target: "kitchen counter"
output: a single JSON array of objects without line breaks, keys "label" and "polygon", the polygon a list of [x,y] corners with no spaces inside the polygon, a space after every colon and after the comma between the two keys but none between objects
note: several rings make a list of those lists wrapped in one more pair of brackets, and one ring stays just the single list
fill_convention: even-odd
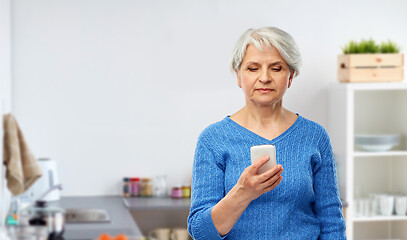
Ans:
[{"label": "kitchen counter", "polygon": [[[148,212],[148,215],[151,215],[151,211],[156,212],[164,212],[167,210],[174,210],[188,213],[191,204],[190,199],[173,199],[169,197],[163,198],[124,198],[121,196],[95,196],[89,197],[80,196],[76,197],[62,197],[61,200],[53,202],[49,202],[49,206],[57,206],[66,209],[105,209],[109,214],[111,221],[102,223],[65,223],[65,232],[64,234],[65,240],[93,240],[98,238],[102,232],[114,236],[120,234],[124,234],[132,240],[138,240],[143,236],[138,225],[132,216],[131,212],[137,211]],[[140,222],[141,226],[149,221],[147,216],[142,218],[143,222]],[[154,218],[154,222],[160,222],[160,217]]]},{"label": "kitchen counter", "polygon": [[141,238],[142,234],[139,228],[133,219],[129,211],[124,204],[121,196],[99,196],[95,197],[62,197],[61,200],[54,202],[50,202],[49,206],[58,206],[67,209],[78,209],[82,208],[93,209],[106,209],[110,217],[111,221],[106,223],[65,223],[65,232],[64,236],[66,240],[81,240],[96,239],[102,233],[107,233],[112,236],[120,234],[124,234],[133,240]]}]

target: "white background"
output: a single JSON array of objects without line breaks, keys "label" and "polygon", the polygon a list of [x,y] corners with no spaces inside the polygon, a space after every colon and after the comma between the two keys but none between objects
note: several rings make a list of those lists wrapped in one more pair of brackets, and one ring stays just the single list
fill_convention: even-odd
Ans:
[{"label": "white background", "polygon": [[121,179],[125,176],[151,177],[166,173],[169,184],[189,184],[195,146],[198,135],[207,125],[235,112],[243,106],[244,98],[227,66],[234,43],[246,29],[267,26],[276,26],[290,33],[296,40],[303,55],[303,67],[300,75],[286,94],[284,103],[287,108],[327,127],[327,86],[336,81],[336,58],[347,41],[372,38],[377,41],[393,40],[403,47],[407,47],[407,1],[357,1],[353,0],[333,1],[316,0],[310,1],[245,1],[207,0],[203,1],[177,0],[167,1],[135,0],[13,0],[11,8],[11,49],[12,109],[36,157],[52,157],[58,162],[60,179],[65,187],[61,195],[108,195],[121,193]]}]

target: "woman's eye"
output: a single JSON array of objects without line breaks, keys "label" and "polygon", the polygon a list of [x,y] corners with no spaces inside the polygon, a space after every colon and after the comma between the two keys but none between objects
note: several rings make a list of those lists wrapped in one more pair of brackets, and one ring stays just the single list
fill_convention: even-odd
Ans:
[{"label": "woman's eye", "polygon": [[272,68],[272,70],[277,72],[282,70],[280,69],[282,68]]},{"label": "woman's eye", "polygon": [[259,69],[257,68],[248,68],[248,70],[254,72],[252,71],[257,71]]}]

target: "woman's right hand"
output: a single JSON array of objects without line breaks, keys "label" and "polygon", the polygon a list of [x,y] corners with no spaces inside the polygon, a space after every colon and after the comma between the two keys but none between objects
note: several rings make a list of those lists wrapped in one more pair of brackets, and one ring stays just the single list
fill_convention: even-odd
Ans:
[{"label": "woman's right hand", "polygon": [[214,206],[211,212],[213,222],[219,234],[222,236],[226,235],[232,228],[251,201],[263,194],[274,189],[281,182],[283,169],[281,165],[278,164],[265,172],[261,174],[257,174],[259,168],[265,164],[270,159],[268,155],[260,158],[255,162],[244,170],[237,183],[227,194],[227,195]]},{"label": "woman's right hand", "polygon": [[270,156],[263,156],[256,161],[251,165],[244,170],[235,186],[238,193],[238,196],[242,197],[242,200],[250,202],[263,194],[272,190],[277,187],[280,183],[282,179],[281,175],[283,171],[282,165],[278,164],[273,167],[267,171],[261,174],[257,174],[260,167],[270,160]]}]

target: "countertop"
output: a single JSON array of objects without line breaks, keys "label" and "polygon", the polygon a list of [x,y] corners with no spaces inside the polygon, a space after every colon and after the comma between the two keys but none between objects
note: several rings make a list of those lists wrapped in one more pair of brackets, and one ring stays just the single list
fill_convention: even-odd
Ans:
[{"label": "countertop", "polygon": [[173,199],[169,197],[163,198],[124,198],[121,196],[81,196],[79,197],[62,197],[61,200],[53,202],[49,202],[49,206],[57,206],[66,209],[106,209],[112,221],[105,223],[65,223],[65,240],[84,240],[97,239],[101,233],[106,233],[112,236],[115,236],[119,234],[124,234],[134,240],[142,238],[142,234],[137,224],[134,220],[129,211],[158,210],[189,210],[190,206],[190,199]]},{"label": "countertop", "polygon": [[62,197],[60,201],[50,202],[49,206],[58,206],[66,209],[71,208],[80,209],[78,208],[99,209],[106,209],[111,218],[111,222],[105,223],[74,223],[76,224],[69,223],[65,223],[65,232],[64,236],[66,240],[83,240],[96,239],[102,233],[107,233],[113,236],[120,234],[124,234],[132,239],[138,239],[142,237],[142,233],[131,215],[128,208],[123,204],[123,197],[119,196],[98,196],[94,197]]}]

